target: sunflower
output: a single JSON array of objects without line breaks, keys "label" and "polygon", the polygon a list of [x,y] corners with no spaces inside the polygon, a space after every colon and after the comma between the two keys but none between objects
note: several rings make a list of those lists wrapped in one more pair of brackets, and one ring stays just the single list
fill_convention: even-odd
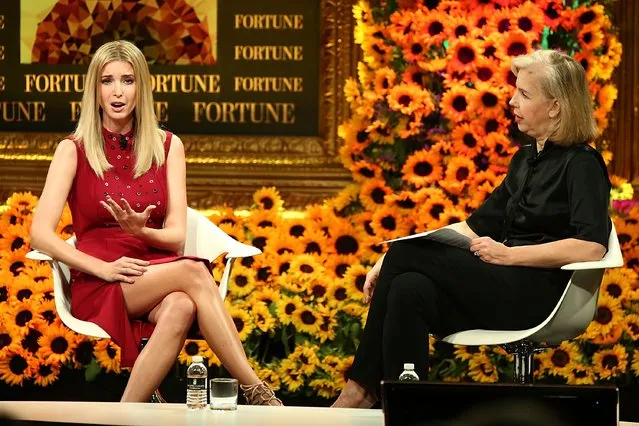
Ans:
[{"label": "sunflower", "polygon": [[337,280],[330,284],[327,298],[329,306],[333,307],[338,308],[346,302],[349,298],[349,294],[348,290],[342,280]]},{"label": "sunflower", "polygon": [[448,64],[447,69],[449,73],[456,72],[461,73],[468,72],[472,72],[476,69],[477,59],[481,54],[479,44],[475,40],[462,36],[451,42],[447,55]]},{"label": "sunflower", "polygon": [[442,195],[436,195],[434,194],[426,200],[425,200],[416,212],[414,216],[416,226],[418,231],[423,231],[433,229],[436,227],[439,222],[441,214],[448,209],[452,209],[454,206],[450,199]]},{"label": "sunflower", "polygon": [[269,333],[273,332],[276,324],[276,320],[265,305],[260,303],[252,306],[251,308],[251,312],[254,318],[256,328],[260,330],[265,333]]},{"label": "sunflower", "polygon": [[480,353],[479,355],[474,355],[468,362],[469,367],[468,376],[472,378],[474,382],[489,383],[496,383],[499,379],[499,373],[497,367],[493,365],[489,357]]},{"label": "sunflower", "polygon": [[639,340],[639,315],[635,314],[629,314],[624,317],[623,322],[623,326],[624,330],[630,337],[634,341]]},{"label": "sunflower", "polygon": [[471,157],[479,153],[484,145],[483,140],[483,132],[482,128],[473,123],[463,123],[455,126],[451,134],[452,138],[454,151],[462,155]]},{"label": "sunflower", "polygon": [[385,196],[393,193],[393,190],[387,186],[385,181],[380,179],[370,179],[370,180],[362,184],[360,190],[360,201],[365,208],[370,211],[374,211],[385,204]]},{"label": "sunflower", "polygon": [[347,102],[351,105],[351,109],[354,105],[358,105],[361,101],[361,92],[356,80],[352,78],[347,78],[344,84],[344,96]]},{"label": "sunflower", "polygon": [[321,321],[319,329],[317,336],[320,342],[324,343],[328,340],[332,341],[336,338],[335,330],[337,327],[337,311],[333,310],[328,307],[319,305],[316,311],[319,316]]},{"label": "sunflower", "polygon": [[277,213],[272,210],[252,210],[246,220],[245,224],[251,234],[260,234],[261,231],[271,232],[278,227],[280,219]]},{"label": "sunflower", "polygon": [[276,303],[276,313],[280,321],[284,325],[291,324],[293,316],[296,312],[304,307],[304,303],[299,296],[290,297],[286,296],[281,296]]},{"label": "sunflower", "polygon": [[[426,150],[421,150],[413,153],[407,158],[402,169],[402,179],[418,188],[424,187],[436,182],[442,178],[443,169],[441,163],[442,159],[440,155],[435,152]],[[374,211],[378,206],[366,206],[373,207],[368,210]],[[390,190],[388,194],[393,193]]]},{"label": "sunflower", "polygon": [[475,93],[476,98],[475,103],[477,106],[477,111],[482,117],[495,116],[499,116],[503,115],[503,111],[507,108],[507,100],[503,91],[497,87],[489,84],[481,83],[476,84],[477,91]]},{"label": "sunflower", "polygon": [[312,276],[307,276],[294,273],[289,271],[285,273],[278,277],[277,282],[280,288],[281,289],[291,293],[298,294],[302,293],[307,290],[308,283],[312,282],[313,278]]},{"label": "sunflower", "polygon": [[564,8],[562,0],[538,0],[537,3],[539,7],[543,13],[544,23],[550,30],[555,31],[562,22],[562,12]]},{"label": "sunflower", "polygon": [[636,226],[629,225],[622,221],[615,221],[615,226],[617,233],[620,246],[622,250],[626,250],[633,247],[637,245],[637,242],[639,238]]},{"label": "sunflower", "polygon": [[354,318],[360,318],[366,313],[368,308],[358,303],[353,302],[345,304],[341,307],[341,311],[345,312],[348,315]]},{"label": "sunflower", "polygon": [[77,344],[75,336],[75,333],[64,326],[60,325],[58,326],[50,326],[45,329],[43,335],[37,340],[40,347],[38,354],[42,359],[50,359],[61,363],[65,363],[72,358],[73,352]]},{"label": "sunflower", "polygon": [[334,253],[338,255],[353,255],[357,256],[360,252],[360,247],[359,236],[353,226],[346,220],[334,221],[336,222],[329,228],[330,236],[326,244],[329,253]]},{"label": "sunflower", "polygon": [[22,192],[20,193],[14,193],[7,199],[6,204],[11,207],[19,209],[25,211],[32,212],[36,206],[38,202],[38,198],[30,193],[32,192]]},{"label": "sunflower", "polygon": [[633,359],[631,368],[635,375],[635,377],[639,377],[639,350],[635,349],[633,353]]},{"label": "sunflower", "polygon": [[94,349],[94,353],[97,363],[108,372],[114,372],[119,375],[121,371],[120,360],[120,356],[121,352],[120,347],[108,339],[101,339],[96,342]]},{"label": "sunflower", "polygon": [[28,230],[21,224],[17,224],[15,225],[9,225],[3,233],[0,239],[0,252],[23,252],[25,253],[29,251],[30,242]]},{"label": "sunflower", "polygon": [[606,334],[602,334],[594,336],[589,340],[591,343],[602,346],[605,345],[611,345],[617,343],[621,339],[624,330],[623,323],[618,324],[614,324]]},{"label": "sunflower", "polygon": [[613,327],[613,326],[621,323],[623,316],[623,311],[621,310],[620,301],[609,296],[608,294],[600,293],[599,296],[597,312],[594,320],[589,325],[581,338],[590,339],[600,335],[604,335],[609,334]]},{"label": "sunflower", "polygon": [[208,346],[204,340],[197,340],[187,339],[184,343],[182,348],[178,356],[178,360],[181,364],[186,365],[191,365],[193,356],[202,356],[203,358]]},{"label": "sunflower", "polygon": [[423,16],[422,26],[426,41],[427,41],[430,46],[439,46],[447,37],[446,29],[450,24],[446,14],[438,11],[432,11]]},{"label": "sunflower", "polygon": [[474,90],[464,86],[454,86],[444,93],[441,99],[440,106],[442,114],[451,121],[458,122],[465,120],[474,115],[475,111],[474,98],[475,100]]},{"label": "sunflower", "polygon": [[344,276],[343,281],[344,288],[346,288],[347,294],[350,299],[357,300],[364,303],[365,297],[363,290],[366,279],[366,276],[370,268],[366,267],[360,263],[353,263],[347,270]]},{"label": "sunflower", "polygon": [[573,55],[574,59],[581,64],[585,71],[586,75],[589,80],[593,79],[599,75],[600,71],[595,53],[586,49],[585,51],[578,52]]},{"label": "sunflower", "polygon": [[309,254],[303,254],[296,257],[292,261],[288,273],[297,276],[311,278],[315,276],[323,275],[325,271],[324,266],[318,261],[317,257]]},{"label": "sunflower", "polygon": [[309,306],[304,306],[295,311],[292,316],[291,320],[297,331],[307,333],[313,336],[317,335],[319,331],[321,323],[321,319],[317,313]]},{"label": "sunflower", "polygon": [[306,292],[308,296],[304,298],[307,301],[319,301],[321,304],[326,299],[331,282],[331,278],[325,275],[320,275],[314,277],[306,283]]},{"label": "sunflower", "polygon": [[497,47],[496,56],[503,61],[505,61],[518,56],[527,54],[532,52],[532,42],[528,35],[519,29],[515,29],[505,34],[501,43]]},{"label": "sunflower", "polygon": [[234,266],[232,275],[230,279],[228,291],[235,297],[240,298],[245,296],[252,292],[255,288],[256,281],[255,278],[256,271],[250,268],[243,267],[241,264]]},{"label": "sunflower", "polygon": [[268,188],[264,187],[257,191],[253,195],[253,200],[256,205],[261,209],[266,210],[272,210],[277,211],[281,209],[283,205],[283,201],[278,191],[275,187],[270,187]]},{"label": "sunflower", "polygon": [[527,34],[530,39],[537,41],[542,33],[543,32],[545,23],[542,11],[536,3],[527,2],[511,10],[511,22],[513,27],[517,28]]},{"label": "sunflower", "polygon": [[581,364],[573,364],[568,372],[566,376],[566,380],[567,384],[572,385],[591,385],[595,384],[595,376],[593,368],[589,366]]},{"label": "sunflower", "polygon": [[27,251],[19,250],[21,251],[15,251],[3,252],[0,258],[0,270],[10,271],[14,277],[19,275],[26,266],[29,266],[35,263],[35,261],[27,260],[26,255]]},{"label": "sunflower", "polygon": [[28,352],[24,349],[16,345],[15,345],[2,357],[0,357],[0,378],[10,385],[18,385],[22,386],[25,379],[29,380],[33,377],[37,364],[37,360]]},{"label": "sunflower", "polygon": [[287,359],[296,363],[296,364],[300,364],[299,371],[308,376],[312,375],[320,364],[320,360],[317,355],[319,351],[319,346],[310,344],[309,342],[304,342],[304,344],[296,346],[294,352],[289,355]]},{"label": "sunflower", "polygon": [[374,178],[378,179],[382,179],[382,169],[378,166],[367,161],[361,160],[354,163],[348,167],[353,175],[353,179],[358,182],[364,182],[368,179]]},{"label": "sunflower", "polygon": [[250,315],[245,311],[237,306],[233,305],[229,307],[229,313],[231,316],[241,341],[245,341],[249,336],[253,330],[255,326]]},{"label": "sunflower", "polygon": [[403,214],[397,209],[391,206],[387,205],[377,210],[373,215],[371,225],[376,235],[385,240],[394,238],[398,236],[404,236],[408,234],[411,228],[412,223],[408,221],[408,216]]},{"label": "sunflower", "polygon": [[[487,346],[472,346],[454,345],[455,350],[454,351],[454,355],[455,359],[462,361],[467,361],[471,359],[477,355],[484,355],[488,349]],[[430,340],[429,343],[430,346]]]},{"label": "sunflower", "polygon": [[442,227],[457,223],[463,222],[467,217],[469,215],[464,211],[458,208],[454,208],[450,209],[445,209],[440,216],[439,221]]},{"label": "sunflower", "polygon": [[7,352],[11,350],[12,346],[14,346],[18,344],[21,337],[17,329],[8,323],[4,321],[0,323],[0,359],[6,356]]},{"label": "sunflower", "polygon": [[298,238],[303,235],[307,228],[312,227],[314,224],[303,218],[285,218],[281,223],[279,228],[280,233],[287,234],[296,238]]},{"label": "sunflower", "polygon": [[445,181],[457,182],[465,184],[473,180],[476,171],[476,167],[472,160],[466,157],[457,156],[453,158],[448,162],[445,175]]},{"label": "sunflower", "polygon": [[285,385],[290,392],[295,392],[301,388],[304,384],[304,375],[300,372],[298,367],[296,363],[289,359],[284,359],[280,364],[278,371],[279,377],[281,378],[281,382]]},{"label": "sunflower", "polygon": [[545,369],[552,375],[557,376],[568,377],[572,365],[580,360],[582,356],[578,345],[573,342],[563,341],[558,347],[544,351],[540,357],[540,361]]},{"label": "sunflower", "polygon": [[325,255],[330,252],[330,247],[328,246],[327,237],[323,231],[319,230],[311,229],[307,229],[299,240],[302,247],[302,252],[308,256],[316,255],[321,256]]},{"label": "sunflower", "polygon": [[609,349],[601,349],[592,356],[592,360],[595,373],[603,380],[608,380],[613,379],[620,374],[624,374],[626,372],[628,364],[628,355],[623,345],[617,343],[615,346]]},{"label": "sunflower", "polygon": [[269,308],[274,304],[280,299],[280,294],[278,290],[267,287],[263,287],[258,289],[251,293],[249,300],[252,307],[257,304],[261,304],[266,307]]},{"label": "sunflower", "polygon": [[503,35],[512,29],[513,25],[511,21],[511,13],[512,13],[510,9],[498,9],[493,12],[489,17],[488,21],[483,28],[482,27],[484,35],[488,36],[495,33]]},{"label": "sunflower", "polygon": [[604,294],[606,294],[615,299],[619,299],[623,303],[628,296],[632,289],[627,279],[627,274],[616,269],[609,269],[605,271],[600,288],[600,291]]},{"label": "sunflower", "polygon": [[310,387],[315,390],[318,396],[325,398],[334,398],[338,393],[339,388],[336,386],[336,382],[331,379],[313,379],[309,384]]},{"label": "sunflower", "polygon": [[69,238],[74,235],[74,231],[72,223],[72,217],[71,212],[67,204],[64,208],[59,222],[56,229],[56,234],[65,240]]},{"label": "sunflower", "polygon": [[76,345],[72,354],[71,362],[75,369],[80,369],[88,365],[94,357],[94,350],[95,342],[94,340],[82,335],[76,335]]},{"label": "sunflower", "polygon": [[9,296],[14,300],[27,302],[30,301],[34,302],[40,300],[42,297],[42,293],[35,282],[28,276],[24,274],[21,274],[13,279],[10,290]]},{"label": "sunflower", "polygon": [[610,25],[610,21],[607,19],[604,6],[600,4],[596,4],[591,6],[583,5],[573,11],[572,16],[572,20],[573,28],[581,28],[590,24],[597,25],[607,30]]},{"label": "sunflower", "polygon": [[387,45],[384,41],[379,39],[375,40],[365,40],[362,44],[361,44],[364,62],[371,68],[376,69],[387,65],[391,62],[392,56],[392,50],[391,46]]},{"label": "sunflower", "polygon": [[601,28],[596,26],[593,24],[588,24],[580,29],[577,35],[577,40],[583,51],[584,50],[591,50],[593,51],[599,48],[603,45],[605,36]]},{"label": "sunflower", "polygon": [[223,225],[221,224],[240,225],[242,222],[242,218],[236,215],[235,209],[224,205],[208,217],[209,220],[218,226]]},{"label": "sunflower", "polygon": [[45,387],[51,384],[57,380],[59,376],[62,364],[60,362],[50,358],[48,359],[39,359],[34,369],[33,377],[34,379],[34,383],[41,387]]},{"label": "sunflower", "polygon": [[4,322],[17,329],[22,335],[28,331],[27,328],[32,325],[39,324],[43,322],[37,318],[37,303],[32,303],[28,300],[18,301],[13,298],[4,313],[3,323]]},{"label": "sunflower", "polygon": [[353,264],[359,261],[360,256],[348,255],[334,255],[329,257],[324,265],[327,272],[330,272],[330,277],[337,278],[342,278],[349,267]]}]

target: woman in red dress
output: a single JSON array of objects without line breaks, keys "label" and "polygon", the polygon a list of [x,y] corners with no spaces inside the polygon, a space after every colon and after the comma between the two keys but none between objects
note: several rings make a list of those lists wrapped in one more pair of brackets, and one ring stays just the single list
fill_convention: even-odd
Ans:
[{"label": "woman in red dress", "polygon": [[[233,322],[217,290],[208,268],[208,260],[178,255],[183,251],[186,232],[186,199],[185,156],[182,142],[177,136],[159,129],[154,112],[149,70],[142,52],[133,43],[115,40],[99,47],[89,65],[82,102],[82,111],[75,133],[58,144],[31,228],[31,245],[72,267],[71,293],[73,316],[100,325],[121,348],[121,366],[133,368],[121,401],[147,401],[174,363],[195,317],[205,339],[230,373],[238,379],[250,404],[281,405],[271,389],[259,379],[250,366]],[[67,199],[71,209],[77,242],[76,249],[67,244],[54,233]],[[139,341],[144,335],[151,336],[143,351],[138,354]]]}]

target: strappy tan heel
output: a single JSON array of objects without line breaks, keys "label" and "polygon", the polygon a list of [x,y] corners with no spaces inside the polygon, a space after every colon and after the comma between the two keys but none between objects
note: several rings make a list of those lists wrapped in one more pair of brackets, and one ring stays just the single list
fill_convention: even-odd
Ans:
[{"label": "strappy tan heel", "polygon": [[260,405],[283,406],[282,401],[276,397],[272,389],[265,382],[249,385],[239,385],[247,402],[251,405]]}]

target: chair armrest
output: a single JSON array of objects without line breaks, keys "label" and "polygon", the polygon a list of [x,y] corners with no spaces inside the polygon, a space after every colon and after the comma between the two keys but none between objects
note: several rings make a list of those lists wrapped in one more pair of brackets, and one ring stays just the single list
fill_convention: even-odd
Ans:
[{"label": "chair armrest", "polygon": [[238,258],[249,257],[261,254],[263,252],[256,247],[242,243],[238,243],[233,245],[233,246],[228,252],[225,257],[227,258]]},{"label": "chair armrest", "polygon": [[568,264],[561,267],[562,270],[585,270],[602,269],[622,267],[624,265],[623,260],[611,259],[604,259],[597,261],[577,262]]},{"label": "chair armrest", "polygon": [[26,254],[27,258],[32,260],[45,261],[53,261],[53,258],[37,250],[33,250]]}]

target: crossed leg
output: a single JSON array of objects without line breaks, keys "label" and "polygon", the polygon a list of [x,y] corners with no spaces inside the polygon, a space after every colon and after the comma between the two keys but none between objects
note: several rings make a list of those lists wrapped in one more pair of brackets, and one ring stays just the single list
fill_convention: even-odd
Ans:
[{"label": "crossed leg", "polygon": [[202,262],[185,259],[169,263],[153,265],[132,284],[121,283],[127,310],[130,317],[134,318],[149,313],[149,319],[158,324],[147,345],[135,363],[122,401],[146,401],[166,375],[175,359],[193,319],[195,310],[200,330],[207,342],[231,375],[244,385],[259,384],[260,380],[250,366],[232,319],[226,308],[209,272]]}]

